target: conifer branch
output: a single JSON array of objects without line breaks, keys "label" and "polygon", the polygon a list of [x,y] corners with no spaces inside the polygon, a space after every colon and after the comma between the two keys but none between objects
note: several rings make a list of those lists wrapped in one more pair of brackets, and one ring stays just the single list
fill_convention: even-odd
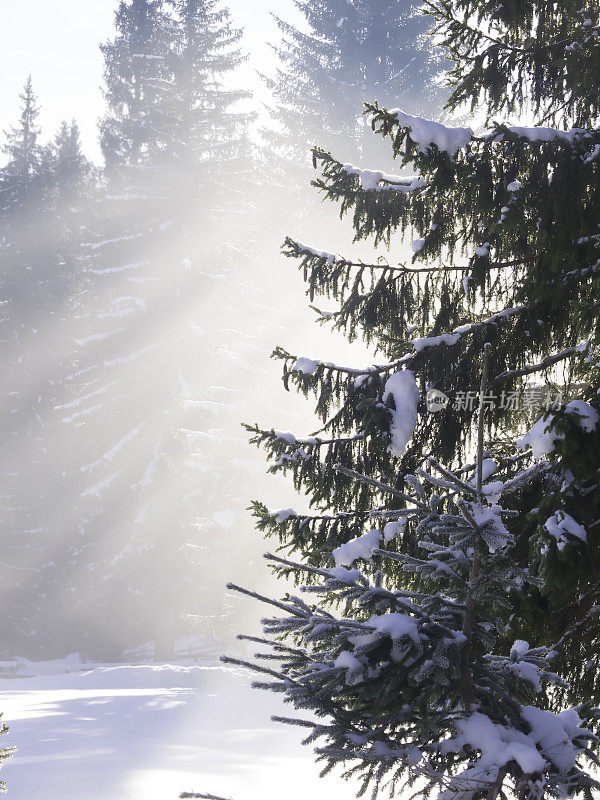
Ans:
[{"label": "conifer branch", "polygon": [[[520,453],[518,454],[498,459],[500,466],[510,466],[530,457],[528,453]],[[455,475],[459,475],[470,472],[476,472],[477,468],[477,462],[472,462],[456,470],[453,474]],[[491,454],[486,452],[485,457],[489,457]],[[436,463],[437,459],[433,459],[433,462]]]},{"label": "conifer branch", "polygon": [[[318,366],[323,367],[324,370],[357,377],[365,375],[387,373],[408,362],[413,356],[410,354],[393,362],[383,365],[375,365],[365,368],[355,368],[342,366],[329,362],[318,362]],[[298,356],[286,352],[278,348],[274,351],[273,356],[280,359],[294,363],[298,360]],[[286,373],[293,374],[293,371]]]},{"label": "conifer branch", "polygon": [[275,562],[295,569],[299,571],[306,571],[316,575],[319,575],[328,579],[332,577],[331,576],[328,570],[320,568],[307,564],[302,564],[280,557],[268,552],[263,555],[266,560]]},{"label": "conifer branch", "polygon": [[281,643],[264,638],[245,634],[236,634],[236,639],[240,641],[247,641],[266,646],[270,646],[277,650],[285,651],[291,653],[289,654],[302,652],[293,649]]},{"label": "conifer branch", "polygon": [[261,602],[272,605],[286,612],[298,617],[306,617],[307,615],[291,605],[283,603],[267,597],[256,592],[245,589],[229,582],[226,586],[227,589],[243,594],[258,600]]},{"label": "conifer branch", "polygon": [[533,364],[519,369],[510,370],[503,372],[491,379],[491,383],[497,383],[532,374],[546,369],[572,356],[582,352],[586,348],[581,345],[577,345],[566,349],[560,352],[547,357],[537,364]]},{"label": "conifer branch", "polygon": [[479,39],[488,41],[496,46],[511,52],[524,53],[528,51],[524,48],[516,47],[481,31],[473,27],[464,21],[451,14],[447,7],[445,8],[431,0],[423,0],[425,6],[430,10],[425,13],[431,14],[439,20],[440,18],[453,25],[458,26],[465,32]]},{"label": "conifer branch", "polygon": [[[453,266],[441,265],[429,267],[415,267],[398,264],[393,266],[386,264],[377,264],[347,261],[346,259],[336,259],[335,264],[339,267],[344,267],[373,270],[379,270],[387,272],[397,272],[403,274],[434,273],[439,272],[468,272],[473,269],[468,266]],[[504,265],[493,265],[495,267]],[[505,266],[512,266],[508,264]]]},{"label": "conifer branch", "polygon": [[345,475],[357,481],[374,487],[382,491],[393,495],[405,501],[413,504],[418,508],[425,511],[429,511],[428,506],[420,501],[419,499],[408,495],[383,482],[361,474],[351,469],[349,469],[339,464],[333,466],[335,471]]},{"label": "conifer branch", "polygon": [[180,800],[188,800],[192,798],[197,798],[201,800],[231,800],[231,798],[224,798],[208,793],[192,793],[184,792],[179,795]]},{"label": "conifer branch", "polygon": [[[323,439],[318,437],[298,438],[294,437],[292,442],[274,430],[268,431],[263,431],[256,425],[252,426],[244,424],[246,430],[257,435],[261,435],[274,441],[279,441],[292,447],[307,448],[318,450],[321,446],[327,446],[353,443],[365,439],[365,434],[359,433],[345,437],[336,437],[327,439]],[[292,434],[285,434],[291,438]]]},{"label": "conifer branch", "polygon": [[[472,266],[458,266],[441,264],[436,266],[426,267],[418,267],[401,264],[390,265],[386,263],[370,263],[359,261],[354,261],[341,257],[335,256],[333,263],[331,260],[332,254],[321,255],[316,251],[303,246],[291,239],[286,241],[286,245],[294,245],[297,252],[286,254],[292,257],[318,259],[320,269],[325,265],[333,264],[337,267],[376,270],[387,272],[397,272],[401,274],[410,274],[450,272],[472,272]],[[504,262],[489,262],[490,269],[504,269],[524,265],[538,261],[540,256],[535,255]],[[305,281],[312,279],[305,269]]]},{"label": "conifer branch", "polygon": [[[544,473],[550,468],[548,462],[537,462],[526,469],[518,473],[511,479],[505,482],[502,489],[502,495],[509,495],[513,492],[517,491],[529,482],[535,477]],[[521,459],[527,459],[531,457],[531,451],[529,450],[521,454]]]},{"label": "conifer branch", "polygon": [[[450,346],[457,344],[464,335],[473,333],[489,325],[493,325],[527,311],[532,307],[526,304],[504,309],[482,320],[458,327],[453,331],[413,340],[415,351],[407,354],[395,361],[385,365],[375,366],[362,369],[358,368],[343,367],[329,362],[315,362],[326,370],[359,377],[365,375],[387,373],[411,362],[420,351],[443,344]],[[298,357],[277,349],[272,355],[287,361],[297,362]]]},{"label": "conifer branch", "polygon": [[[439,471],[447,480],[454,489],[458,489],[468,495],[476,495],[477,493],[474,487],[463,481],[458,477],[458,472],[454,473],[444,468],[435,457],[429,457],[428,460],[429,464]],[[418,473],[422,475],[425,479],[432,479],[424,470],[418,470]],[[477,470],[477,465],[474,465],[473,469]]]},{"label": "conifer branch", "polygon": [[[375,516],[377,512],[367,510],[363,511],[338,512],[334,514],[316,514],[318,515],[298,514],[293,516],[289,516],[286,521],[291,519],[300,521],[301,524],[308,524],[320,521],[343,521],[347,518],[350,519],[360,517],[371,517]],[[384,517],[387,514],[391,516],[399,512],[391,510],[387,512],[384,511],[380,512]]]},{"label": "conifer branch", "polygon": [[284,683],[290,683],[294,685],[298,683],[285,674],[269,668],[268,667],[264,667],[253,662],[249,662],[245,660],[222,655],[219,660],[223,663],[242,667],[261,674],[266,674],[276,678]]},{"label": "conifer branch", "polygon": [[303,727],[313,728],[320,727],[320,723],[310,721],[306,720],[302,720],[297,718],[290,718],[274,715],[270,717],[272,721],[287,724]]}]

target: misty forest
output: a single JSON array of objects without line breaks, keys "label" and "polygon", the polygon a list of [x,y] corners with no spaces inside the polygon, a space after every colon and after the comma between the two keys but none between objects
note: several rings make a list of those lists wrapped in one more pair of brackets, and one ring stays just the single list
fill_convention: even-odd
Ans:
[{"label": "misty forest", "polygon": [[98,42],[103,68],[98,154],[89,153],[74,109],[57,130],[45,130],[35,74],[22,76],[22,91],[7,110],[0,159],[1,501],[0,734],[1,788],[16,800],[161,800],[176,797],[245,800],[380,797],[450,800],[599,800],[600,786],[600,8],[596,0],[303,0],[254,5],[272,21],[257,51],[226,0],[114,0],[112,31]]}]

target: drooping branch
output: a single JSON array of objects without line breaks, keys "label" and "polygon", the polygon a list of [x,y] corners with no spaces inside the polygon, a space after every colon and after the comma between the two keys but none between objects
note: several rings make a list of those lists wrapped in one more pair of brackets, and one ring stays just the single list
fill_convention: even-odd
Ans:
[{"label": "drooping branch", "polygon": [[[494,325],[511,318],[530,309],[530,305],[522,305],[511,308],[504,309],[480,321],[459,326],[452,331],[433,336],[416,339],[412,342],[415,352],[404,355],[399,359],[388,364],[363,368],[343,367],[329,362],[315,361],[315,370],[319,365],[330,371],[357,376],[381,373],[388,373],[400,367],[410,364],[416,354],[426,349],[444,344],[450,346],[457,344],[464,335],[473,333],[489,325]],[[274,352],[273,356],[297,363],[299,358],[279,349]]]},{"label": "drooping branch", "polygon": [[508,370],[494,377],[490,382],[494,384],[520,377],[522,377],[545,370],[554,365],[572,356],[582,352],[587,348],[588,343],[573,346],[558,353],[550,355],[537,364],[532,364],[519,369]]},{"label": "drooping branch", "polygon": [[357,472],[347,468],[337,463],[334,467],[335,471],[345,475],[359,482],[376,488],[385,493],[391,494],[405,501],[413,504],[418,508],[424,511],[429,511],[428,506],[417,498],[411,496],[383,482]]},{"label": "drooping branch", "polygon": [[[335,263],[336,267],[375,270],[390,272],[397,272],[401,274],[409,274],[451,272],[472,272],[472,266],[460,266],[439,264],[435,266],[425,267],[408,266],[404,264],[389,265],[388,263],[369,263],[361,261],[354,261],[337,255],[321,252],[288,238],[284,245],[294,250],[285,254],[295,258],[310,257],[318,259],[320,267],[325,264],[330,265]],[[531,256],[504,262],[489,262],[490,269],[502,269],[534,263],[539,260],[539,253]],[[304,280],[310,280],[307,272]]]},{"label": "drooping branch", "polygon": [[232,583],[228,583],[226,587],[229,590],[246,595],[267,604],[273,605],[287,613],[300,617],[304,617],[308,615],[302,613],[296,608],[291,605],[283,603],[267,597],[256,592],[251,591]]},{"label": "drooping branch", "polygon": [[283,682],[288,682],[292,684],[297,683],[284,674],[275,670],[241,659],[222,655],[219,660],[223,663],[243,667],[252,671],[272,676]]},{"label": "drooping branch", "polygon": [[459,27],[467,34],[480,40],[484,40],[489,42],[495,46],[514,53],[525,53],[526,49],[517,47],[510,45],[502,40],[492,36],[488,33],[474,27],[463,20],[458,19],[455,15],[451,14],[447,6],[445,7],[431,0],[424,0],[424,5],[427,13],[435,16],[436,20],[444,20],[446,24],[451,24]]}]

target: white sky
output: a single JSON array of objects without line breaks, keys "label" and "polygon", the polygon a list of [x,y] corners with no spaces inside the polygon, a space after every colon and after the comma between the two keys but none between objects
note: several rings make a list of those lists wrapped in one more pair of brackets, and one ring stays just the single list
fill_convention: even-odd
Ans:
[{"label": "white sky", "polygon": [[[0,132],[10,126],[17,117],[19,104],[18,96],[27,76],[31,71],[41,110],[42,135],[44,140],[53,136],[61,120],[75,117],[80,125],[86,153],[98,159],[96,123],[103,110],[101,87],[103,65],[98,45],[112,35],[113,17],[119,0],[22,0],[15,2],[0,0],[2,19],[0,35]],[[265,70],[273,60],[267,42],[276,38],[276,29],[268,12],[275,11],[286,19],[298,19],[291,0],[228,0],[235,24],[246,28],[245,48],[251,59],[244,69],[243,83],[261,92],[255,74],[257,69]]]}]

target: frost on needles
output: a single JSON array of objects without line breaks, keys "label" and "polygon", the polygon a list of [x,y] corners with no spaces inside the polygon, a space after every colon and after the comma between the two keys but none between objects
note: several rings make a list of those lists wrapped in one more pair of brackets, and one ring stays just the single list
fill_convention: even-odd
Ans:
[{"label": "frost on needles", "polygon": [[[546,709],[542,689],[563,683],[551,668],[556,651],[517,640],[502,653],[496,648],[503,635],[503,614],[510,605],[510,594],[534,582],[516,564],[510,553],[514,542],[502,519],[514,512],[488,504],[455,473],[434,468],[408,478],[408,496],[422,557],[364,547],[335,558],[356,569],[316,568],[271,556],[273,561],[314,574],[316,582],[300,586],[299,594],[278,602],[249,593],[277,609],[277,615],[265,619],[263,645],[273,649],[247,665],[259,675],[255,686],[279,692],[304,716],[282,720],[305,727],[327,769],[340,763],[353,765],[349,772],[360,774],[365,783],[416,781],[423,791],[440,789],[439,797],[469,800],[495,791],[509,781],[518,797],[570,794],[583,788],[600,787],[584,769],[586,757],[594,758],[585,710],[566,709],[558,713]],[[380,571],[370,574],[363,566],[373,555],[398,566],[399,580],[384,580]]]}]

